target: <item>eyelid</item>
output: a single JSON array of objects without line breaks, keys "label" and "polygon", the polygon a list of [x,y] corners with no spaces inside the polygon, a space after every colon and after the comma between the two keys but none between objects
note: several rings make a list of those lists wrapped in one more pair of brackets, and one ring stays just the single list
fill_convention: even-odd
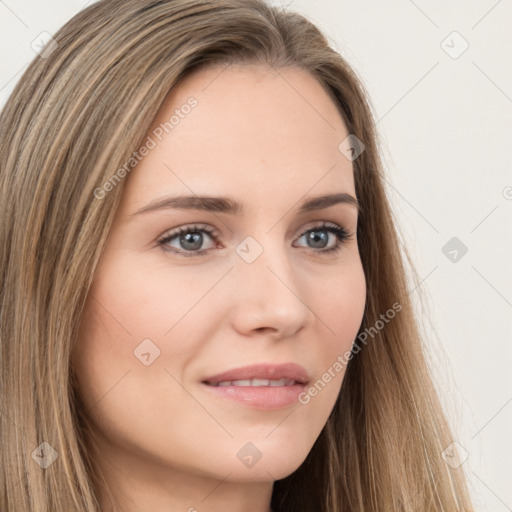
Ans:
[{"label": "eyelid", "polygon": [[207,224],[199,223],[194,223],[190,224],[185,224],[172,229],[168,230],[160,236],[157,240],[157,242],[161,242],[161,241],[175,236],[181,232],[205,231],[213,238],[217,239],[220,235],[220,231]]}]

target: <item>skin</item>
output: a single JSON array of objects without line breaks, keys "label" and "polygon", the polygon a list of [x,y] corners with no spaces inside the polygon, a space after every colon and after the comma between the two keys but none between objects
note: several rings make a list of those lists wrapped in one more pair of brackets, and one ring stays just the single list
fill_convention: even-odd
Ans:
[{"label": "skin", "polygon": [[[365,281],[356,236],[358,212],[354,206],[342,203],[300,215],[297,208],[304,199],[339,192],[355,195],[352,163],[337,148],[348,132],[333,102],[315,78],[297,68],[275,69],[250,65],[197,70],[173,88],[155,119],[150,132],[194,96],[198,103],[129,174],[110,236],[95,273],[83,315],[74,361],[80,394],[93,423],[90,434],[98,447],[97,462],[123,511],[269,512],[273,481],[287,477],[301,465],[324,426],[339,394],[344,371],[339,372],[307,405],[296,403],[278,410],[263,410],[210,394],[201,383],[204,378],[240,366],[256,363],[296,362],[306,368],[313,383],[351,347],[361,322],[366,298]],[[244,214],[169,209],[133,215],[137,210],[166,195],[195,195],[228,196],[244,203]],[[184,256],[163,250],[157,241],[172,229],[197,223],[218,230],[217,242],[203,232],[204,255]],[[344,227],[350,235],[337,253],[322,253],[322,247],[311,243],[303,233],[324,221]],[[160,356],[146,367],[133,353],[147,337],[160,349]],[[261,255],[249,264],[235,250],[248,235],[264,249]],[[237,457],[237,452],[250,441],[263,455],[255,465],[247,468]],[[177,237],[166,246],[182,252],[194,252]],[[336,246],[336,235],[320,229],[329,247]],[[102,510],[110,509],[103,489]]]}]

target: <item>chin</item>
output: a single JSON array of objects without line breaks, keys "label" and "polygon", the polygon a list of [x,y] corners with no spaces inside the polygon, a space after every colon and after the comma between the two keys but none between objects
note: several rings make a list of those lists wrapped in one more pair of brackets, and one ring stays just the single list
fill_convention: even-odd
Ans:
[{"label": "chin", "polygon": [[[234,469],[229,478],[234,481],[260,481],[279,480],[288,476],[297,470],[306,458],[310,450],[298,450],[298,446],[292,445],[287,451],[282,448],[273,447],[261,448],[259,455],[250,444],[246,444],[237,454],[239,464],[235,464]],[[249,453],[254,450],[253,458],[251,461]]]},{"label": "chin", "polygon": [[233,471],[226,480],[233,482],[245,483],[254,482],[264,482],[275,481],[283,479],[295,472],[300,467],[300,463],[296,464],[271,464],[263,465],[262,460],[254,467],[249,469],[239,468]]}]

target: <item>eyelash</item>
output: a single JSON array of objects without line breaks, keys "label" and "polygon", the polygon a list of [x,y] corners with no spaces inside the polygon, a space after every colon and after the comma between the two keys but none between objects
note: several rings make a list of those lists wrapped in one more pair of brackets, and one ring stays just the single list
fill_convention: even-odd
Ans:
[{"label": "eyelash", "polygon": [[[166,234],[156,242],[166,252],[177,254],[185,257],[206,255],[205,254],[212,249],[206,249],[195,251],[181,251],[174,248],[170,249],[166,244],[176,238],[189,233],[206,233],[211,237],[214,242],[218,242],[219,232],[206,226],[188,225],[176,229]],[[352,237],[354,233],[350,234],[344,228],[332,223],[323,222],[320,224],[309,228],[302,233],[299,238],[312,231],[327,231],[334,234],[337,239],[336,245],[328,249],[322,249],[316,250],[313,248],[308,248],[314,252],[334,254],[341,250],[344,243]]]}]

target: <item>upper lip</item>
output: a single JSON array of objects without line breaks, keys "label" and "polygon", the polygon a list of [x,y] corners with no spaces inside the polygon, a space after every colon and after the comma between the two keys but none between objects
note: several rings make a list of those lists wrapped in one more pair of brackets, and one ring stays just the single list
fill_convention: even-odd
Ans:
[{"label": "upper lip", "polygon": [[267,364],[263,363],[250,365],[229,370],[206,378],[202,382],[209,384],[216,384],[225,381],[260,379],[276,380],[285,379],[293,380],[302,384],[307,384],[309,380],[308,372],[301,366],[295,363],[273,364]]}]

